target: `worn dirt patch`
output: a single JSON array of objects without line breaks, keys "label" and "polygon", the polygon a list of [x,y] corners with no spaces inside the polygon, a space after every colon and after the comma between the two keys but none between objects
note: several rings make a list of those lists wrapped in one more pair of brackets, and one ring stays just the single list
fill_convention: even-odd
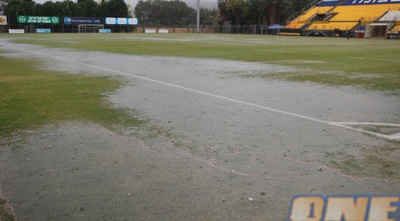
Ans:
[{"label": "worn dirt patch", "polygon": [[[284,220],[290,198],[296,193],[377,193],[396,191],[398,184],[371,178],[363,179],[349,176],[318,163],[303,161],[287,156],[278,157],[271,153],[233,152],[226,155],[224,162],[212,156],[204,157],[184,150],[168,138],[160,135],[144,142],[133,137],[116,135],[97,125],[91,124],[71,123],[57,127],[49,126],[13,142],[8,142],[1,150],[1,182],[3,190],[11,200],[19,219],[42,220],[97,220],[101,219],[122,220],[157,220],[161,218],[169,220],[240,220],[244,218],[254,220]],[[238,159],[248,159],[250,155],[251,162],[246,165],[240,165]],[[261,171],[255,170],[254,165],[260,165]]]}]

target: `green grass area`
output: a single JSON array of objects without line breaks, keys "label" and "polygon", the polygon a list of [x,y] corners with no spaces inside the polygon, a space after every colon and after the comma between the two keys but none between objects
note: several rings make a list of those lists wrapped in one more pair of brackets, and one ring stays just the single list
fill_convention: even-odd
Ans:
[{"label": "green grass area", "polygon": [[56,48],[70,48],[81,50],[101,51],[115,53],[136,55],[169,56],[209,58],[258,62],[298,67],[300,71],[293,73],[258,74],[256,77],[270,79],[278,79],[302,82],[306,81],[332,85],[364,87],[373,90],[396,91],[400,90],[400,63],[398,59],[400,55],[400,41],[394,40],[372,39],[358,39],[303,37],[266,36],[256,35],[193,34],[168,34],[164,35],[140,34],[58,34],[30,35],[26,34],[13,40],[18,43],[36,44]]},{"label": "green grass area", "polygon": [[47,72],[33,68],[38,64],[33,61],[18,59],[5,58],[0,56],[0,63],[1,67],[0,76],[0,137],[4,137],[9,135],[16,130],[22,130],[36,128],[45,125],[59,122],[70,121],[89,121],[98,123],[112,130],[117,130],[124,126],[134,126],[140,124],[140,120],[136,119],[130,115],[125,110],[112,108],[110,104],[104,98],[106,93],[116,90],[120,84],[117,80],[105,77],[93,77]]},{"label": "green grass area", "polygon": [[10,209],[6,207],[7,200],[2,198],[0,198],[0,220],[3,221],[12,221],[17,220],[15,216]]},{"label": "green grass area", "polygon": [[361,156],[357,157],[353,155],[344,152],[328,153],[325,156],[328,162],[328,165],[332,167],[340,170],[350,175],[358,177],[366,177],[389,178],[393,178],[400,179],[400,163],[397,156],[394,153],[399,150],[400,146],[400,142],[392,141],[383,146],[379,147],[375,147],[370,149],[362,149]]}]

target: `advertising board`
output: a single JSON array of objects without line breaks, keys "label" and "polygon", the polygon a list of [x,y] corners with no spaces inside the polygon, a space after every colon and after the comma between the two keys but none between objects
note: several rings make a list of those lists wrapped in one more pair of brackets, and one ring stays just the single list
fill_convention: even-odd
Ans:
[{"label": "advertising board", "polygon": [[400,0],[345,0],[342,5],[356,5],[373,4],[396,4],[400,3]]},{"label": "advertising board", "polygon": [[60,24],[60,18],[57,16],[17,16],[17,22],[21,24]]},{"label": "advertising board", "polygon": [[9,33],[12,34],[21,34],[25,33],[25,30],[23,29],[9,29]]},{"label": "advertising board", "polygon": [[63,22],[64,20],[64,24],[69,25],[89,24],[101,24],[101,19],[99,18],[91,18],[73,17],[64,17]]},{"label": "advertising board", "polygon": [[136,18],[120,18],[110,17],[106,17],[105,20],[105,24],[110,25],[137,25],[138,23],[138,19]]},{"label": "advertising board", "polygon": [[0,25],[7,25],[7,16],[1,15],[0,16]]},{"label": "advertising board", "polygon": [[371,221],[387,221],[391,220],[396,221],[400,219],[400,195],[395,194],[391,195],[374,195],[370,194],[362,195],[329,195],[325,196],[319,195],[314,195],[297,195],[292,198],[290,207],[288,212],[287,219],[289,221],[331,221],[335,220],[340,221],[350,220]]},{"label": "advertising board", "polygon": [[99,29],[99,33],[111,33],[111,29]]},{"label": "advertising board", "polygon": [[36,33],[51,33],[51,29],[44,29],[38,28],[37,30],[36,28]]}]

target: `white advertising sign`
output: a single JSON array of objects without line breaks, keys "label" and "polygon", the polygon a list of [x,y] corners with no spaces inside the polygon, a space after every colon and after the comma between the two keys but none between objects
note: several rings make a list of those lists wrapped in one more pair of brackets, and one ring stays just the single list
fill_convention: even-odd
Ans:
[{"label": "white advertising sign", "polygon": [[136,18],[128,18],[128,24],[131,25],[138,25],[138,19]]},{"label": "white advertising sign", "polygon": [[169,30],[167,29],[159,29],[158,33],[159,32],[161,34],[165,34],[169,33]]},{"label": "white advertising sign", "polygon": [[156,33],[156,29],[145,29],[145,33],[153,34]]},{"label": "white advertising sign", "polygon": [[121,25],[127,24],[127,18],[117,18],[117,24],[123,24]]},{"label": "white advertising sign", "polygon": [[116,18],[111,17],[107,17],[106,19],[105,17],[105,24],[111,25],[115,25],[117,23]]},{"label": "white advertising sign", "polygon": [[25,33],[24,29],[9,29],[9,33],[14,34],[21,34]]},{"label": "white advertising sign", "polygon": [[110,25],[137,25],[138,23],[138,19],[136,18],[120,18],[110,17],[106,17],[105,20],[105,24]]}]

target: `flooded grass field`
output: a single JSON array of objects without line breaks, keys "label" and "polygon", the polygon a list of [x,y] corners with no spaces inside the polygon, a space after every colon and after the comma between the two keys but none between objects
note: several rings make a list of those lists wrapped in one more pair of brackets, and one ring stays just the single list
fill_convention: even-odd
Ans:
[{"label": "flooded grass field", "polygon": [[[0,74],[1,93],[11,97],[3,102],[1,113],[0,172],[1,216],[21,220],[286,220],[290,199],[297,194],[400,194],[400,156],[400,68],[396,58],[400,55],[400,43],[396,41],[353,39],[277,37],[236,35],[112,35],[0,35],[1,62],[32,61],[24,66],[29,78],[19,78],[28,81],[35,76],[46,76],[43,83],[53,76],[61,79],[53,83],[69,93],[68,82],[77,82],[70,96],[52,92],[41,86],[41,80],[33,82],[44,95],[31,97],[39,107],[44,97],[61,100],[60,107],[85,106],[78,102],[89,102],[84,99],[75,99],[83,91],[96,99],[91,108],[75,109],[76,114],[65,115],[60,109],[44,108],[41,112],[49,111],[54,118],[38,123],[19,126],[11,119],[5,101],[11,105],[19,99],[11,95],[22,90],[9,84],[17,69],[10,65]],[[109,81],[111,87],[100,88],[90,83],[91,79],[104,85]],[[27,107],[21,115],[29,119],[30,111]],[[94,112],[91,116],[79,114]]]}]

